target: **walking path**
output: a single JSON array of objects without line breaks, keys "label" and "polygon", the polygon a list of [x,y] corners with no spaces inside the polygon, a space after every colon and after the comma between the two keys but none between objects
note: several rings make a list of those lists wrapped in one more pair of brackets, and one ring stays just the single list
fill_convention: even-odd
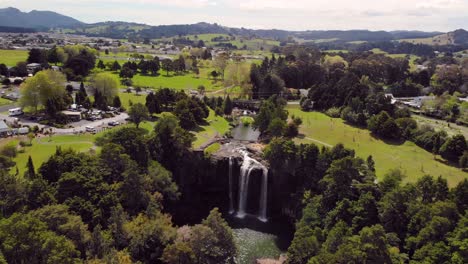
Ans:
[{"label": "walking path", "polygon": [[333,146],[329,144],[322,141],[317,140],[309,137],[305,137],[305,139],[321,144],[327,147],[331,147],[329,148],[333,147]]}]

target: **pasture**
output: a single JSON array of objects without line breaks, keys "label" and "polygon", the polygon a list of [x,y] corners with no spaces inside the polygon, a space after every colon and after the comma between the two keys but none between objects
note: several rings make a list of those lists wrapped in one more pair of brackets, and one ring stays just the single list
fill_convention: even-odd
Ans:
[{"label": "pasture", "polygon": [[23,62],[27,60],[29,51],[25,50],[0,50],[0,64],[4,64],[8,66],[15,66],[19,62]]},{"label": "pasture", "polygon": [[369,131],[351,126],[346,124],[340,118],[331,118],[322,113],[314,112],[304,112],[300,110],[298,106],[288,106],[287,110],[290,114],[302,118],[303,122],[300,128],[300,137],[294,140],[298,143],[312,143],[322,146],[328,146],[343,143],[346,147],[356,150],[356,155],[365,159],[371,154],[376,164],[377,179],[381,179],[389,170],[396,169],[400,169],[407,175],[406,182],[414,182],[422,176],[429,174],[435,177],[441,176],[447,179],[450,186],[454,186],[459,182],[468,177],[468,173],[444,163],[440,157],[435,157],[430,153],[419,147],[412,142],[407,141],[402,144],[390,144],[372,136]]}]

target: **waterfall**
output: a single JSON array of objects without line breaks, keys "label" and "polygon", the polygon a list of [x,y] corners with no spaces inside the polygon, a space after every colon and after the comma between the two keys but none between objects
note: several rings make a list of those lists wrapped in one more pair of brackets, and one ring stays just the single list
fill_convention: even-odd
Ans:
[{"label": "waterfall", "polygon": [[259,215],[258,219],[263,222],[267,222],[267,206],[268,182],[268,169],[265,167],[263,167],[262,179],[261,196],[260,198]]},{"label": "waterfall", "polygon": [[[260,221],[267,222],[267,209],[268,169],[262,164],[256,160],[251,158],[246,150],[242,149],[238,151],[243,155],[243,161],[240,170],[239,182],[238,209],[236,217],[240,218],[244,218],[246,215],[247,200],[248,196],[250,175],[254,169],[262,170],[262,180],[260,201],[259,208],[259,212],[257,217]],[[230,171],[230,176],[232,176]],[[230,167],[231,169],[231,162]]]},{"label": "waterfall", "polygon": [[229,157],[229,212],[230,214],[234,213],[234,209],[233,192],[233,188],[232,183],[233,179],[233,165],[234,161],[233,157]]},{"label": "waterfall", "polygon": [[252,165],[254,164],[252,159],[245,154],[243,162],[240,170],[239,191],[239,196],[238,194],[239,200],[238,211],[236,216],[240,218],[244,218],[246,214],[247,199],[248,195],[249,185],[250,174],[251,172],[254,168]]}]

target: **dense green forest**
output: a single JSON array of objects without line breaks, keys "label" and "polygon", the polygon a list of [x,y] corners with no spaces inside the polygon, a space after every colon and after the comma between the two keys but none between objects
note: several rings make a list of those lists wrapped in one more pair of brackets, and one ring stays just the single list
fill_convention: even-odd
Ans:
[{"label": "dense green forest", "polygon": [[[218,209],[210,210],[217,204],[224,213],[227,208],[226,160],[214,162],[189,150],[194,137],[182,127],[178,118],[170,114],[161,114],[152,132],[132,126],[112,130],[98,138],[99,153],[81,153],[58,148],[53,156],[36,170],[32,161],[28,162],[28,171],[23,175],[12,175],[4,168],[1,172],[1,194],[0,249],[5,263],[76,263],[84,261],[93,263],[235,263],[237,248],[233,241],[232,231]],[[264,152],[264,159],[270,163],[272,179],[275,194],[271,215],[274,222],[284,209],[295,213],[287,217],[291,223],[297,221],[295,234],[288,252],[288,263],[465,263],[467,258],[466,244],[467,240],[468,181],[464,180],[451,190],[443,178],[424,177],[413,184],[401,184],[405,176],[400,170],[391,171],[382,181],[376,181],[374,160],[370,157],[364,160],[355,156],[354,151],[339,145],[332,148],[320,148],[313,144],[297,145],[282,134],[276,134],[281,123],[286,121],[287,113],[280,98],[272,97],[264,103],[253,125],[273,137]],[[218,193],[207,193],[203,189],[221,186]],[[296,126],[302,123],[298,120],[290,124]]]},{"label": "dense green forest", "polygon": [[466,245],[467,239],[467,199],[468,183],[466,179],[453,189],[449,190],[446,180],[429,176],[423,177],[414,184],[400,184],[405,176],[400,170],[390,171],[381,182],[377,182],[375,178],[374,163],[371,156],[365,161],[354,156],[354,151],[339,145],[331,149],[319,149],[312,145],[296,145],[290,141],[277,139],[271,142],[265,153],[266,157],[281,172],[293,170],[294,179],[288,180],[295,181],[304,194],[300,202],[304,208],[299,216],[293,241],[288,250],[288,263],[465,263],[468,257]]}]

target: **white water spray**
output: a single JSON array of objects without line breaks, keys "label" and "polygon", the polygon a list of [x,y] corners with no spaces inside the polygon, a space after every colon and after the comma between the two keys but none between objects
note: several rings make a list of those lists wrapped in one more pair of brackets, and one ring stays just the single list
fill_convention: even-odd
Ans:
[{"label": "white water spray", "polygon": [[233,192],[233,171],[233,165],[234,161],[233,157],[229,157],[229,213],[232,214],[234,213],[234,209]]},{"label": "white water spray", "polygon": [[262,180],[260,200],[258,218],[260,221],[267,222],[267,210],[268,170],[265,166],[256,160],[251,158],[246,150],[242,149],[238,151],[243,155],[243,162],[240,169],[239,188],[239,203],[237,212],[236,217],[240,218],[244,218],[246,215],[247,200],[248,196],[250,175],[253,170],[256,169],[262,170]]}]

